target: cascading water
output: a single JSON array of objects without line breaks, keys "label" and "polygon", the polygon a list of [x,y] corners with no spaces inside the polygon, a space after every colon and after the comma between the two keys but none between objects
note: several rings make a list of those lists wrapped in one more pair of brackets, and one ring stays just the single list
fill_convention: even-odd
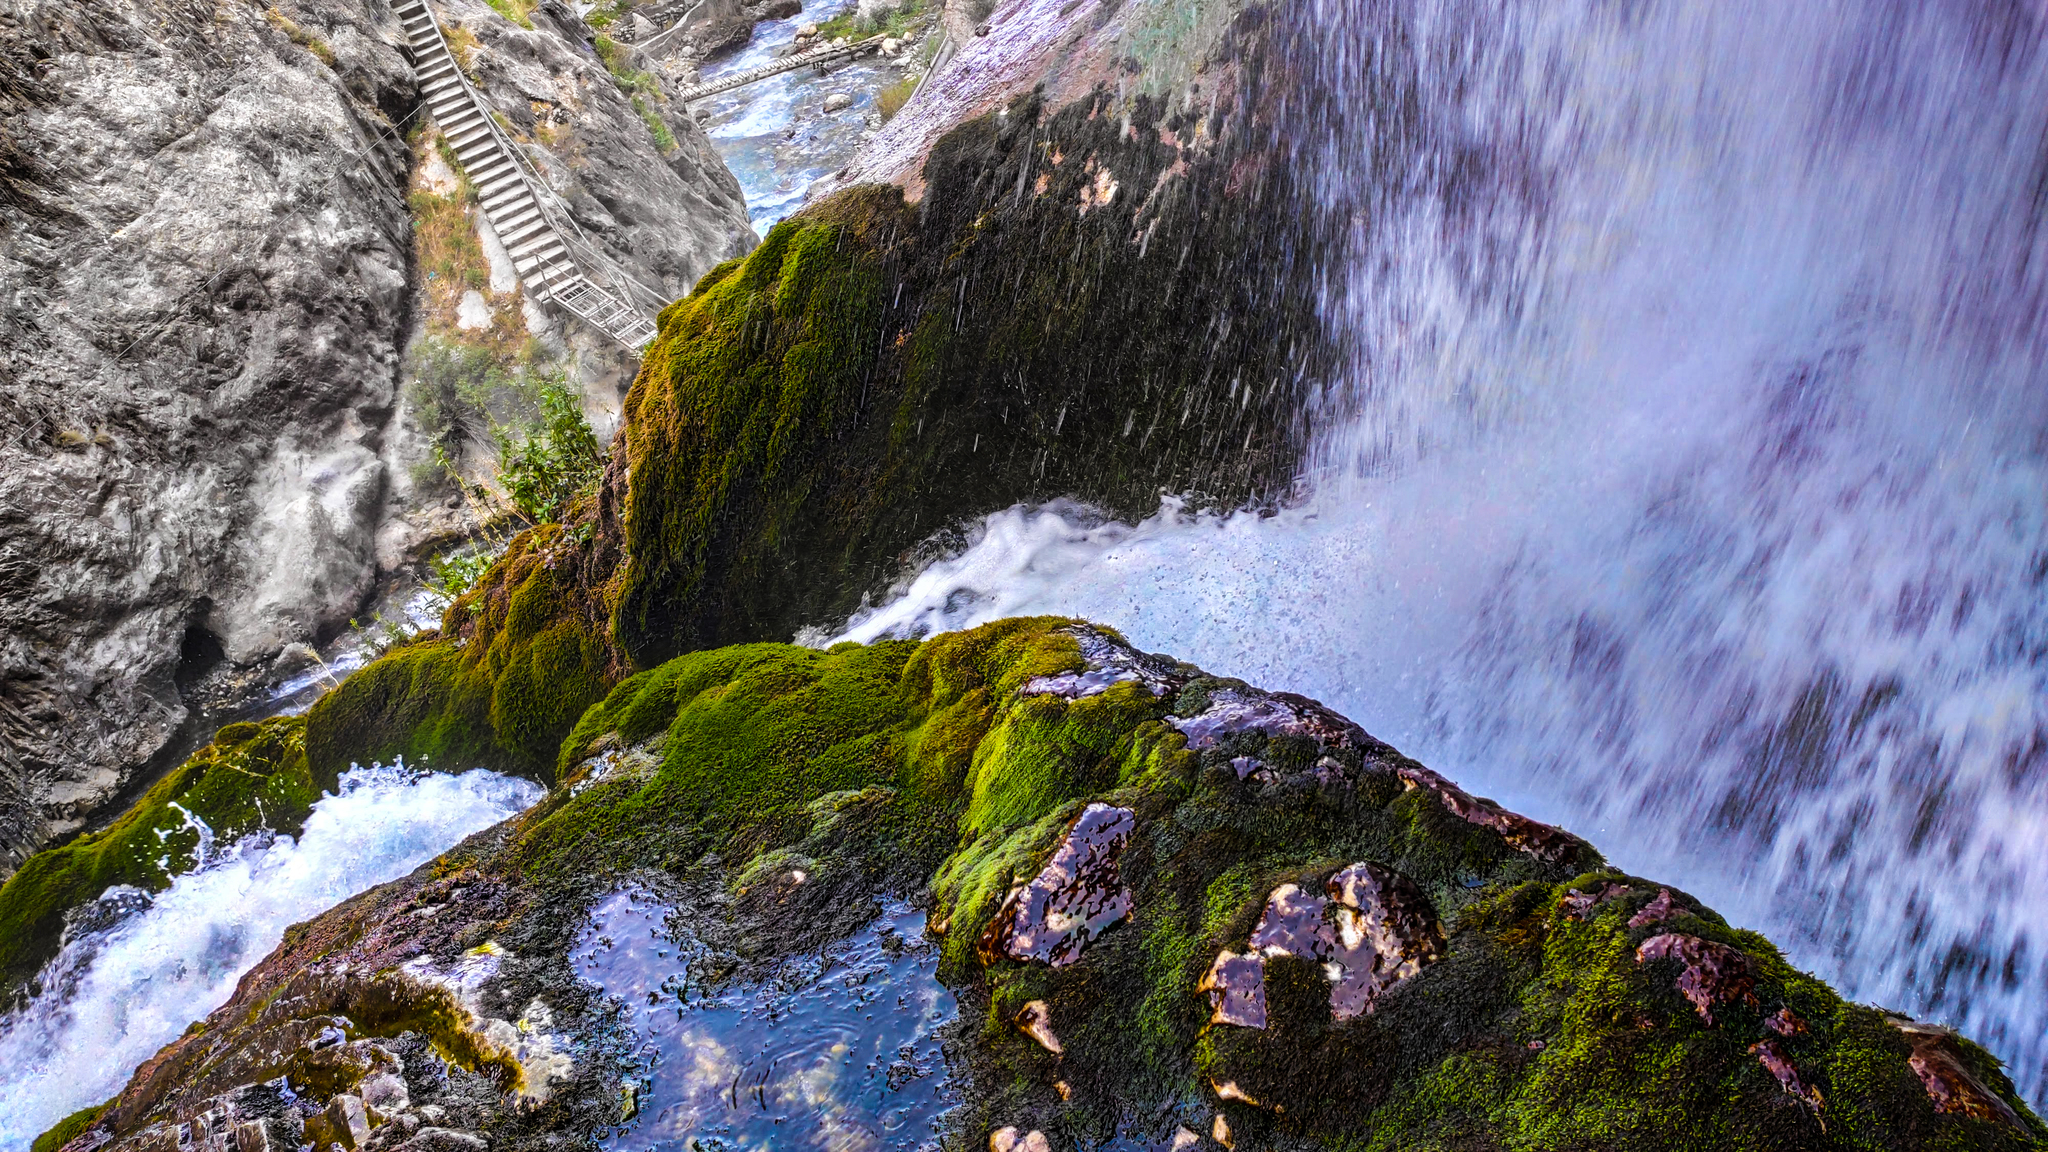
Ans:
[{"label": "cascading water", "polygon": [[849,623],[849,638],[931,631],[1030,611],[1083,614],[1213,670],[1324,698],[1415,756],[1520,808],[1590,835],[1623,867],[1680,881],[1855,996],[1964,1027],[2002,1056],[2029,1097],[2048,1102],[2048,941],[2031,938],[2048,907],[2048,56],[2048,5],[2038,0],[1559,0],[1317,0],[1311,88],[1330,100],[1297,147],[1347,241],[1326,269],[1322,309],[1351,350],[1349,372],[1322,396],[1300,501],[1276,515],[1194,516],[1171,504],[1140,526],[1103,523],[1071,508],[1013,509],[987,519],[964,552],[916,574],[898,599]]},{"label": "cascading water", "polygon": [[26,1150],[38,1135],[71,1112],[100,1103],[118,1092],[139,1064],[227,999],[240,976],[278,945],[285,928],[376,884],[398,877],[470,834],[513,815],[539,798],[538,785],[479,770],[452,777],[377,766],[345,773],[340,790],[316,803],[298,838],[245,839],[215,859],[204,859],[155,898],[127,886],[111,890],[76,923],[62,951],[41,974],[42,992],[19,1010],[0,1018],[0,1150]]}]

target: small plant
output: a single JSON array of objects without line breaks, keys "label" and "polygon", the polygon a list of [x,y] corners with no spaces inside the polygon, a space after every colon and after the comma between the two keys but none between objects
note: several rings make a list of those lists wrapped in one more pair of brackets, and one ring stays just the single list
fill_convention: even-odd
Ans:
[{"label": "small plant", "polygon": [[467,27],[455,22],[444,24],[444,38],[462,73],[473,85],[479,82],[475,66],[475,54],[480,46],[478,38]]},{"label": "small plant", "polygon": [[532,30],[534,26],[530,18],[530,12],[536,6],[537,0],[487,0],[489,6],[507,19],[525,29]]},{"label": "small plant", "polygon": [[276,7],[270,7],[265,12],[266,19],[292,42],[310,53],[331,69],[336,67],[336,58],[330,47],[321,39],[306,32]]},{"label": "small plant", "polygon": [[358,638],[367,656],[373,660],[394,649],[406,646],[418,637],[419,631],[405,618],[392,620],[374,612],[368,621],[350,619],[349,628]]},{"label": "small plant", "polygon": [[434,557],[429,560],[430,576],[427,582],[428,586],[452,602],[474,586],[495,560],[491,553],[483,551],[457,552]]},{"label": "small plant", "polygon": [[491,436],[495,425],[487,409],[493,393],[507,384],[504,373],[489,349],[428,336],[413,347],[414,374],[406,393],[418,425],[428,434],[437,460],[452,474],[466,442],[483,440]]},{"label": "small plant", "polygon": [[829,43],[835,38],[862,39],[880,35],[906,40],[923,23],[924,5],[917,0],[911,0],[899,9],[888,14],[879,19],[863,18],[858,13],[850,12],[821,23],[816,43]]},{"label": "small plant", "polygon": [[534,431],[521,437],[502,427],[495,432],[499,447],[499,479],[516,509],[532,523],[555,521],[577,495],[594,489],[603,468],[602,449],[565,382],[558,376],[540,379],[540,419]]},{"label": "small plant", "polygon": [[915,76],[907,76],[877,93],[875,99],[877,108],[883,122],[892,119],[908,101],[917,88],[919,82]]},{"label": "small plant", "polygon": [[672,132],[659,112],[645,95],[635,94],[630,98],[633,108],[650,130],[659,150],[665,155],[676,150],[678,144]]},{"label": "small plant", "polygon": [[659,108],[667,101],[658,78],[650,72],[633,68],[630,49],[606,36],[600,35],[594,39],[598,53],[618,87],[628,98],[634,110],[647,126],[659,149],[664,155],[674,151],[678,145]]}]

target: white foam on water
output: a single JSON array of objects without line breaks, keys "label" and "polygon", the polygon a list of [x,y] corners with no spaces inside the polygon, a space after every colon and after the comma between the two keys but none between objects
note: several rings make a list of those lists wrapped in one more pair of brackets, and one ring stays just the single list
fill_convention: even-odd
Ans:
[{"label": "white foam on water", "polygon": [[403,875],[471,834],[516,814],[541,797],[540,787],[480,769],[455,776],[381,767],[350,769],[338,789],[315,804],[299,837],[246,838],[204,866],[179,878],[153,899],[131,887],[111,891],[105,899],[127,906],[112,926],[71,939],[42,974],[43,993],[20,1011],[0,1019],[0,1150],[25,1149],[56,1120],[114,1096],[139,1064],[226,1000],[241,976],[278,945],[286,928],[368,888]]},{"label": "white foam on water", "polygon": [[1745,0],[1524,4],[1473,0],[1322,0],[1326,80],[1349,93],[1316,157],[1325,200],[1357,221],[1323,311],[1353,347],[1350,368],[1323,396],[1300,503],[1276,515],[1191,515],[1172,503],[1138,526],[1105,523],[1070,506],[1007,509],[983,520],[962,552],[917,572],[898,598],[847,623],[847,638],[914,635],[1040,611],[1084,615],[1216,672],[1318,697],[1463,783],[1589,836],[1622,865],[1682,883],[1852,995],[1962,1026],[2007,1060],[2023,1093],[2048,1102],[2048,939],[2033,939],[2048,909],[2048,42],[2048,7],[1947,0],[1854,4]]}]

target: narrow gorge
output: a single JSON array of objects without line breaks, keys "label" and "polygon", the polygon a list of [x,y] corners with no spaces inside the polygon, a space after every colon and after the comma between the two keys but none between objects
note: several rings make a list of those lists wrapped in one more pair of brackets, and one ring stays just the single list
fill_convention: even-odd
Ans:
[{"label": "narrow gorge", "polygon": [[[3,0],[0,385],[0,1149],[40,1152],[482,1152],[486,1149],[2021,1149],[2048,1146],[2048,964],[2031,932],[2048,899],[2048,407],[2048,14],[2019,5],[1382,0],[824,0],[820,3],[300,0],[295,4]],[[801,67],[708,97],[690,89],[783,60]]]}]

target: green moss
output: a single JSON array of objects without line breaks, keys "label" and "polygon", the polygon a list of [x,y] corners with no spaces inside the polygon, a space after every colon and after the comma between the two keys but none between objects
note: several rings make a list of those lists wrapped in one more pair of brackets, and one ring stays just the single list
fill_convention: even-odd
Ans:
[{"label": "green moss", "polygon": [[66,1117],[33,1141],[31,1152],[55,1152],[81,1134],[96,1121],[107,1108],[107,1102],[100,1105],[80,1110]]},{"label": "green moss", "polygon": [[[1134,1116],[1227,1117],[1241,1148],[1572,1150],[2037,1149],[2042,1141],[1966,1117],[1935,1113],[1895,1026],[1794,969],[1764,937],[1734,928],[1680,891],[1674,916],[1631,927],[1661,887],[1611,868],[1541,863],[1451,814],[1428,788],[1402,789],[1397,754],[1238,731],[1195,753],[1168,721],[1204,707],[1221,682],[1194,678],[1184,692],[1157,698],[1130,681],[1079,701],[1017,692],[1029,679],[1084,666],[1068,620],[1013,620],[926,641],[810,648],[761,643],[687,654],[621,681],[583,714],[552,760],[561,789],[490,842],[440,862],[413,903],[442,903],[453,888],[499,887],[511,906],[550,906],[551,946],[505,936],[534,957],[566,946],[582,902],[623,878],[658,872],[723,888],[731,919],[709,927],[746,957],[815,949],[871,918],[876,893],[925,894],[941,945],[939,977],[957,990],[966,1021],[951,1058],[964,1090],[959,1132],[1018,1124],[1099,1143]],[[1214,1024],[1199,983],[1220,950],[1242,951],[1278,884],[1317,891],[1338,868],[1362,859],[1398,871],[1420,888],[1443,931],[1437,957],[1356,1019],[1334,1018],[1325,970],[1307,957],[1266,957],[1266,1029]],[[1133,907],[1067,967],[982,959],[976,944],[1008,892],[1041,869],[1084,804],[1100,801],[1132,808],[1138,819],[1116,862]],[[301,1010],[345,1012],[368,1034],[419,1031],[452,1060],[514,1082],[518,1070],[481,1040],[455,1004],[376,977],[324,990]],[[1709,1024],[1680,993],[1678,961],[1636,959],[1644,939],[1679,931],[1738,951],[1755,997],[1718,1001]],[[478,650],[559,627],[564,602],[538,591],[474,605],[465,619],[495,621],[440,658],[490,663]],[[392,912],[373,892],[286,934],[300,967],[327,956]],[[1808,1027],[1777,1042],[1826,1104],[1820,1117],[1783,1089],[1750,1051],[1779,1007],[1790,1007]],[[213,1051],[269,1052],[260,1035],[242,1034],[263,1011],[255,995],[186,1040],[182,1061]],[[1064,1052],[1049,1053],[1015,1026],[1020,1009],[1044,1000]],[[2034,1124],[1987,1053],[1962,1045],[1970,1069]],[[1623,889],[1575,918],[1566,914],[1568,892]],[[299,1054],[309,1083],[350,1073]],[[1242,779],[1230,761],[1250,755],[1280,770]],[[1317,771],[1333,757],[1349,782]]]},{"label": "green moss", "polygon": [[[859,410],[885,304],[879,260],[854,227],[834,222],[783,222],[741,263],[722,266],[661,316],[662,338],[648,352],[627,403],[625,441],[632,468],[625,517],[630,550],[616,625],[619,641],[644,665],[722,638],[786,634],[793,629],[769,626],[759,610],[763,596],[803,594],[783,572],[783,541],[811,549],[833,509],[811,504],[810,495],[839,487],[835,469],[848,463],[833,443],[846,437]],[[740,587],[754,594],[734,599],[717,593]]]},{"label": "green moss", "polygon": [[336,784],[336,774],[311,768],[305,750],[303,721],[294,717],[227,725],[211,741],[152,787],[108,827],[31,856],[0,888],[0,969],[10,986],[27,979],[54,953],[68,911],[94,900],[113,885],[130,885],[152,892],[166,888],[176,876],[195,867],[202,837],[195,821],[209,828],[216,853],[261,827],[285,834],[297,833],[314,800]]},{"label": "green moss", "polygon": [[721,266],[667,311],[626,404],[628,565],[613,633],[640,667],[698,647],[783,636],[842,619],[913,551],[962,521],[1012,504],[1076,495],[1126,517],[1157,512],[1161,490],[1194,494],[1195,504],[1227,506],[1272,496],[1289,481],[1301,434],[1299,401],[1334,360],[1294,259],[1313,217],[1260,151],[1271,143],[1242,109],[1211,121],[1146,97],[1126,106],[1106,90],[1054,113],[1031,98],[950,131],[930,152],[923,199],[913,211],[894,187],[850,188],[780,225],[742,262]]},{"label": "green moss", "polygon": [[[948,847],[971,790],[966,777],[988,724],[1007,722],[987,701],[1009,697],[1025,677],[1080,666],[1078,649],[1057,618],[1015,621],[933,641],[843,645],[827,651],[775,644],[757,644],[689,654],[624,680],[585,714],[559,749],[555,778],[566,781],[599,748],[661,740],[659,765],[644,778],[596,786],[540,816],[524,837],[531,866],[553,875],[630,867],[633,862],[698,848],[697,829],[723,851],[745,848],[745,856],[790,844],[813,827],[817,817],[806,808],[824,796],[885,787],[898,801],[893,835]],[[1000,764],[987,764],[991,781],[1001,776]]]},{"label": "green moss", "polygon": [[603,581],[616,563],[616,543],[601,529],[603,499],[587,498],[571,508],[566,524],[543,524],[520,534],[481,579],[449,608],[440,631],[387,654],[353,675],[309,709],[305,726],[311,763],[332,775],[355,763],[396,760],[453,771],[482,766],[547,779],[563,741],[583,714],[624,673],[624,661],[604,632],[610,593]]}]

